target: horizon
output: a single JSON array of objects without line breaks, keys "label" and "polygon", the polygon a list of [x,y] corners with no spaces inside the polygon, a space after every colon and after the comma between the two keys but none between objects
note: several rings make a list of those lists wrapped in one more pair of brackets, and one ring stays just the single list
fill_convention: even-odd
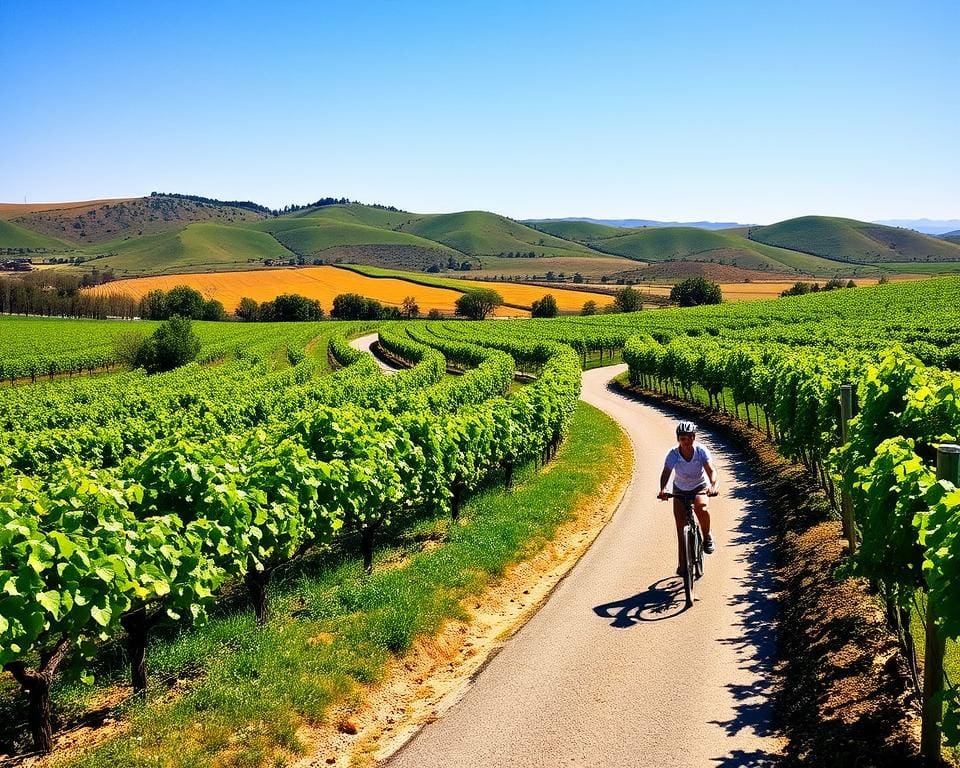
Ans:
[{"label": "horizon", "polygon": [[855,4],[816,3],[797,11],[749,3],[721,8],[705,3],[654,9],[616,2],[588,11],[571,3],[515,8],[507,4],[359,8],[280,5],[265,19],[254,3],[171,6],[160,16],[151,8],[106,1],[92,7],[42,2],[0,5],[0,62],[8,76],[8,113],[0,132],[4,152],[0,199],[35,203],[142,197],[141,189],[171,189],[223,200],[251,200],[275,209],[328,194],[431,214],[484,209],[517,219],[576,218],[771,223],[807,214],[867,220],[960,220],[959,105],[947,98],[960,72],[951,32],[960,20],[960,6],[934,1],[907,10],[892,2],[873,5],[865,18]]}]

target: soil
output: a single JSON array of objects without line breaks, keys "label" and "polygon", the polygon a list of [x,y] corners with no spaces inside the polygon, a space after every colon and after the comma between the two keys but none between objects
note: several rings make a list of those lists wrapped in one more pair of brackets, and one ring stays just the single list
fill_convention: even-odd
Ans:
[{"label": "soil", "polygon": [[778,510],[776,543],[778,578],[783,591],[782,612],[778,634],[780,657],[777,703],[778,717],[788,740],[782,768],[805,766],[857,766],[861,768],[908,768],[924,765],[919,755],[920,706],[911,686],[908,666],[895,635],[888,627],[882,605],[864,580],[834,576],[846,557],[847,543],[825,496],[802,466],[788,461],[778,453],[765,434],[732,417],[662,395],[627,387],[623,388],[689,415],[725,434],[743,451],[771,504]]}]

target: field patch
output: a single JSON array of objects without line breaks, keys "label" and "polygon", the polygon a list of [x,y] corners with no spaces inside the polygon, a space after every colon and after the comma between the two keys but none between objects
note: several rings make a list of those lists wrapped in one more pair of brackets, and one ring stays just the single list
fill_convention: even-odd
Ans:
[{"label": "field patch", "polygon": [[406,274],[397,271],[372,267],[354,267],[360,273],[381,278],[386,277],[394,277],[410,281],[420,285],[435,286],[453,289],[461,293],[475,288],[488,288],[496,291],[501,295],[505,303],[530,308],[533,301],[538,300],[549,294],[556,299],[559,310],[563,312],[579,312],[585,302],[592,299],[602,306],[611,302],[611,296],[605,293],[596,293],[550,286],[475,280],[466,280],[418,274]]},{"label": "field patch", "polygon": [[[221,301],[230,313],[243,297],[249,297],[259,302],[271,300],[280,294],[295,293],[319,300],[325,311],[329,312],[334,297],[343,293],[357,293],[377,300],[386,305],[399,307],[406,296],[413,296],[424,314],[434,308],[448,314],[453,314],[455,302],[461,293],[452,289],[420,284],[393,278],[374,278],[329,266],[217,273],[168,275],[139,278],[110,283],[89,290],[101,292],[124,292],[138,299],[153,289],[167,290],[178,285],[187,285],[201,292],[205,297]],[[521,309],[502,307],[496,311],[499,316],[522,316],[527,313]],[[534,298],[540,298],[544,293],[542,289],[536,289]]]}]

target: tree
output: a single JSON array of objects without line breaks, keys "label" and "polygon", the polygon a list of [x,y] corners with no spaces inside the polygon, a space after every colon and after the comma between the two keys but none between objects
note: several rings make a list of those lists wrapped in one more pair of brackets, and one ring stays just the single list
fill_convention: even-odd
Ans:
[{"label": "tree", "polygon": [[548,294],[541,299],[532,301],[531,314],[533,318],[552,318],[557,316],[558,312],[557,302],[552,295]]},{"label": "tree", "polygon": [[193,330],[190,318],[174,316],[160,325],[151,337],[142,344],[136,358],[136,365],[143,368],[149,373],[166,371],[182,366],[196,358],[200,348],[200,340]]},{"label": "tree", "polygon": [[248,322],[254,321],[258,318],[259,310],[259,305],[254,299],[247,297],[243,297],[240,301],[235,311],[235,315],[241,320]]},{"label": "tree", "polygon": [[573,283],[577,284],[581,284],[585,282],[584,276],[580,272],[576,272],[573,278]]},{"label": "tree", "polygon": [[846,288],[857,288],[856,284],[853,279],[849,279],[847,283],[846,284]]},{"label": "tree", "polygon": [[886,274],[882,274],[879,279],[878,282],[879,285],[884,285],[889,283],[889,278]]},{"label": "tree", "polygon": [[211,321],[222,321],[226,319],[226,312],[222,303],[219,300],[211,299],[204,303],[202,313],[201,319]]},{"label": "tree", "polygon": [[630,287],[627,287],[620,290],[615,294],[614,301],[614,305],[619,312],[633,312],[642,310],[642,295],[636,290]]},{"label": "tree", "polygon": [[471,289],[462,295],[455,303],[455,314],[475,320],[483,320],[497,307],[502,305],[503,299],[499,293],[491,289]]},{"label": "tree", "polygon": [[401,314],[407,319],[414,319],[420,316],[420,310],[415,298],[411,296],[404,297],[401,307]]},{"label": "tree", "polygon": [[798,296],[806,295],[811,292],[811,284],[807,282],[798,281],[790,288],[783,291],[780,295],[781,297]]},{"label": "tree", "polygon": [[165,292],[159,289],[155,289],[150,291],[141,298],[140,303],[139,316],[143,319],[156,320],[161,319],[165,319]]},{"label": "tree", "polygon": [[718,284],[701,277],[691,277],[677,284],[671,288],[670,299],[683,307],[697,306],[709,304],[720,304],[722,300],[722,293]]},{"label": "tree", "polygon": [[368,319],[363,316],[367,310],[367,300],[361,295],[354,293],[338,294],[333,301],[331,311],[331,317],[336,319],[349,320]]},{"label": "tree", "polygon": [[199,319],[203,318],[205,299],[199,291],[184,285],[172,287],[167,293],[165,300],[165,318],[170,318],[175,315],[186,318]]},{"label": "tree", "polygon": [[427,317],[431,320],[440,320],[444,318],[443,314],[438,308],[433,308],[429,310]]},{"label": "tree", "polygon": [[591,316],[597,314],[597,303],[593,300],[589,300],[584,303],[580,315],[585,316]]},{"label": "tree", "polygon": [[271,302],[264,302],[260,307],[260,318],[278,321],[311,321],[320,320],[323,316],[323,311],[319,301],[297,294],[283,294],[278,296]]}]

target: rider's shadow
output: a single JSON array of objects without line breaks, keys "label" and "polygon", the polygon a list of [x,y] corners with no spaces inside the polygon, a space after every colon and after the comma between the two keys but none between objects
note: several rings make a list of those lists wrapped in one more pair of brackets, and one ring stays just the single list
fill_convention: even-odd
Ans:
[{"label": "rider's shadow", "polygon": [[601,618],[612,619],[611,626],[615,628],[629,628],[639,623],[659,621],[673,617],[686,609],[685,602],[682,598],[683,584],[679,577],[668,577],[654,582],[644,591],[630,597],[595,606],[592,611]]}]

